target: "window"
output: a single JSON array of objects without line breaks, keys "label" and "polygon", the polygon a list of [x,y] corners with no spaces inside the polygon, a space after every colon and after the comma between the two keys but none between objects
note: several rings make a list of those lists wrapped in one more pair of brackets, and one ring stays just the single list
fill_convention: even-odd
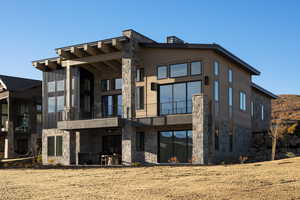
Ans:
[{"label": "window", "polygon": [[136,135],[136,150],[140,152],[145,150],[144,147],[144,141],[145,137],[144,132],[137,132]]},{"label": "window", "polygon": [[57,112],[60,112],[64,110],[64,96],[57,96]]},{"label": "window", "polygon": [[63,140],[62,136],[56,136],[56,156],[62,156],[63,149],[62,148]]},{"label": "window", "polygon": [[48,97],[48,113],[52,113],[56,112],[56,110],[55,97]]},{"label": "window", "polygon": [[144,87],[137,87],[136,90],[136,103],[135,101],[136,105],[136,109],[144,109]]},{"label": "window", "polygon": [[261,120],[264,120],[264,106],[265,105],[261,104]]},{"label": "window", "polygon": [[219,101],[219,82],[220,81],[216,80],[214,82],[214,99],[215,101]]},{"label": "window", "polygon": [[187,76],[187,74],[188,64],[186,63],[182,64],[180,64],[170,65],[170,77],[176,77]]},{"label": "window", "polygon": [[192,131],[190,130],[182,130],[178,131],[164,131],[160,132],[159,137],[159,162],[162,163],[168,163],[176,160],[177,162],[181,163],[185,163],[192,162]]},{"label": "window", "polygon": [[173,84],[161,85],[159,87],[159,111],[160,115],[173,114],[187,113],[191,113],[192,111],[192,95],[201,93],[202,82],[200,81],[194,81],[192,82],[177,83]]},{"label": "window", "polygon": [[64,91],[65,89],[65,81],[64,80],[60,80],[56,82],[57,86],[57,91]]},{"label": "window", "polygon": [[110,89],[110,83],[109,85],[110,81],[108,80],[101,80],[101,90],[104,91],[109,91]]},{"label": "window", "polygon": [[166,66],[158,66],[157,69],[157,78],[160,79],[167,78],[168,77],[168,73],[167,70],[168,72],[168,67]]},{"label": "window", "polygon": [[50,156],[62,156],[63,152],[63,137],[61,136],[51,136],[47,137],[47,145],[48,151],[47,155]]},{"label": "window", "polygon": [[142,68],[138,69],[137,68],[136,75],[136,81],[139,82],[144,81],[144,69]]},{"label": "window", "polygon": [[122,95],[110,95],[108,96],[103,96],[102,99],[102,112],[104,117],[115,116],[121,116],[122,114]]},{"label": "window", "polygon": [[215,150],[219,150],[219,129],[217,128],[215,128],[215,132],[214,136],[215,140]]},{"label": "window", "polygon": [[214,75],[217,76],[219,75],[220,65],[218,61],[214,61]]},{"label": "window", "polygon": [[117,90],[122,89],[122,78],[115,79],[115,80],[114,84],[115,82],[114,89]]},{"label": "window", "polygon": [[228,102],[229,106],[232,106],[233,104],[233,91],[231,87],[229,87],[228,90]]},{"label": "window", "polygon": [[232,71],[230,68],[228,71],[228,79],[229,83],[232,83],[233,77]]},{"label": "window", "polygon": [[231,132],[229,132],[229,152],[233,152],[233,133]]},{"label": "window", "polygon": [[36,104],[36,108],[37,112],[42,112],[42,105],[38,104],[37,106]]},{"label": "window", "polygon": [[246,94],[244,92],[240,92],[240,109],[244,111],[246,111]]},{"label": "window", "polygon": [[202,73],[202,66],[201,62],[192,62],[191,65],[191,75],[198,75]]},{"label": "window", "polygon": [[254,115],[254,103],[255,102],[251,101],[251,117],[255,116]]},{"label": "window", "polygon": [[1,108],[0,112],[1,124],[0,123],[1,127],[0,128],[2,128],[6,127],[6,122],[8,119],[8,104],[0,104],[1,105],[0,110]]},{"label": "window", "polygon": [[48,150],[47,155],[50,156],[55,156],[55,137],[53,136],[51,136],[47,138],[47,148]]},{"label": "window", "polygon": [[48,82],[47,87],[48,85],[48,93],[53,92],[55,92],[55,81],[51,81],[53,82]]}]

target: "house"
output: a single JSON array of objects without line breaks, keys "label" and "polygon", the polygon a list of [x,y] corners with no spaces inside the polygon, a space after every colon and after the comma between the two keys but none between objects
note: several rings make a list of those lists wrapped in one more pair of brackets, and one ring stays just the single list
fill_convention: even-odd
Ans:
[{"label": "house", "polygon": [[15,77],[0,75],[0,129],[0,158],[12,158],[28,154],[37,154],[38,149],[39,140],[41,144],[42,126],[42,82],[37,80],[27,79]]},{"label": "house", "polygon": [[265,131],[269,128],[271,109],[271,100],[277,96],[251,82],[253,76],[258,76],[260,72],[219,45],[215,44],[195,44],[187,43],[175,36],[168,37],[166,43],[159,43],[133,30],[126,30],[118,37],[64,47],[56,49],[57,57],[33,61],[33,66],[43,72],[43,164],[53,164],[57,163],[65,165],[82,164],[100,164],[107,155],[119,156],[123,165],[129,165],[135,162],[140,162],[146,164],[154,164],[174,162],[184,163],[207,164],[229,159],[235,159],[241,155],[246,155],[251,144],[252,132]]}]

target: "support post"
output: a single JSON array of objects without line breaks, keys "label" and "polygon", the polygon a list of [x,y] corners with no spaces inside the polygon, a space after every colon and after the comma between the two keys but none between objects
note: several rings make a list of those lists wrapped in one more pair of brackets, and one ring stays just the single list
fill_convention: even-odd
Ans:
[{"label": "support post", "polygon": [[208,156],[210,156],[209,149],[209,141],[211,136],[209,132],[209,127],[208,123],[209,117],[209,107],[207,99],[203,94],[198,94],[193,96],[192,100],[193,108],[192,114],[193,138],[193,142],[192,163],[195,164],[209,164],[211,158]]},{"label": "support post", "polygon": [[73,118],[72,100],[72,68],[68,62],[66,69],[66,101],[64,111],[64,120],[72,120]]}]

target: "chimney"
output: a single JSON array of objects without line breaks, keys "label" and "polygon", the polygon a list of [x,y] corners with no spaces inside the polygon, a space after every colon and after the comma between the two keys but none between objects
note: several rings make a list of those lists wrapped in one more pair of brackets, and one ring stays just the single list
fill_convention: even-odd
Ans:
[{"label": "chimney", "polygon": [[169,36],[166,38],[167,42],[167,43],[172,44],[184,44],[184,41],[181,39],[175,36]]}]

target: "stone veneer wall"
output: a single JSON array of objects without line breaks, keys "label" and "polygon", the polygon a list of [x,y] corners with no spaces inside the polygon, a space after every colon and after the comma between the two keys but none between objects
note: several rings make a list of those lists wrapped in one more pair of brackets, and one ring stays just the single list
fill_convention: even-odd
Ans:
[{"label": "stone veneer wall", "polygon": [[[75,147],[74,149],[75,141],[75,134],[67,131],[64,131],[56,129],[44,129],[42,135],[42,157],[43,163],[44,165],[55,164],[69,165],[74,163],[75,161]],[[62,136],[63,138],[63,152],[62,156],[57,156],[59,157],[54,156],[48,157],[47,152],[48,152],[48,148],[47,144],[48,140],[47,140],[49,136]]]}]

